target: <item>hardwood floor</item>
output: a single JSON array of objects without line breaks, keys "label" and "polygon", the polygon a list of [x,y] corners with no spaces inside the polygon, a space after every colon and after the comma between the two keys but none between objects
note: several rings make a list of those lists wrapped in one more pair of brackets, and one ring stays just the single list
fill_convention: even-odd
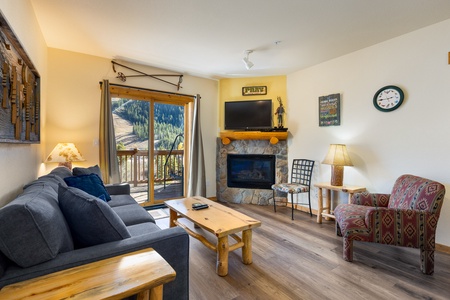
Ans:
[{"label": "hardwood floor", "polygon": [[[279,207],[274,214],[272,206],[229,204],[232,208],[261,221],[263,225],[253,231],[253,265],[244,265],[241,261],[241,250],[237,250],[229,254],[229,274],[225,277],[219,277],[215,272],[216,254],[195,239],[191,237],[190,258],[190,300],[215,299],[227,300],[232,299],[363,299],[450,299],[450,254],[435,252],[435,275],[423,275],[420,270],[419,250],[407,248],[367,243],[355,242],[354,262],[350,263],[342,260],[342,238],[335,236],[334,221],[326,221],[318,225],[314,216],[310,218],[307,213],[296,211],[294,222],[290,217],[291,208]],[[207,236],[210,241],[216,241],[212,235],[198,227],[197,231]],[[168,218],[157,221],[159,226],[166,227],[168,222]]]}]

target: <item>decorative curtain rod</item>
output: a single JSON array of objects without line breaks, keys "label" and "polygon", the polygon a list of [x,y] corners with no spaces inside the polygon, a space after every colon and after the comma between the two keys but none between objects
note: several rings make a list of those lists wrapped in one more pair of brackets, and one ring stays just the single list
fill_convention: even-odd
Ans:
[{"label": "decorative curtain rod", "polygon": [[[128,88],[138,90],[143,90],[145,91],[159,93],[172,95],[189,97],[194,98],[198,97],[194,95],[193,95],[177,93],[164,91],[138,87],[126,85],[111,83],[109,83],[109,86],[115,86],[124,88]],[[101,88],[103,83],[102,81],[99,82],[100,88]]]},{"label": "decorative curtain rod", "polygon": [[[148,74],[144,72],[135,69],[119,63],[113,60],[111,61],[113,70],[117,74],[116,78],[117,78],[124,82],[126,81],[127,77],[149,77],[163,82],[177,87],[177,90],[180,90],[182,81],[183,81],[183,75],[179,74]],[[125,75],[124,73],[120,72],[116,72],[115,65],[117,65],[125,68],[132,71],[139,73],[139,75]],[[163,79],[157,77],[178,77],[178,83],[176,84]]]}]

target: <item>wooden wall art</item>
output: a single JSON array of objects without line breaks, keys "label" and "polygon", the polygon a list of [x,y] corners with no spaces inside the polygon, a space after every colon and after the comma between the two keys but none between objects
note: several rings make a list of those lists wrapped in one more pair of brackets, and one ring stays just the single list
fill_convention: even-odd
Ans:
[{"label": "wooden wall art", "polygon": [[40,143],[40,78],[38,73],[31,61],[2,14],[0,12],[0,74],[1,78],[0,95],[0,142],[5,143]]}]

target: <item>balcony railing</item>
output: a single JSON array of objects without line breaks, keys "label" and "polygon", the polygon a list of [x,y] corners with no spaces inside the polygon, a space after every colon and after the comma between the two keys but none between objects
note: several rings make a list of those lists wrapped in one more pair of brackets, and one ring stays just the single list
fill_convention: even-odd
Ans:
[{"label": "balcony railing", "polygon": [[[133,149],[131,150],[117,150],[117,154],[122,182],[127,182],[131,184],[135,187],[139,184],[144,183],[148,183],[148,170],[149,166],[148,161],[148,150],[141,150]],[[156,183],[163,183],[173,181],[178,181],[182,180],[183,172],[183,164],[184,150],[173,150],[166,165],[167,157],[170,151],[168,150],[155,150],[153,159],[154,165],[154,176],[153,181]]]}]

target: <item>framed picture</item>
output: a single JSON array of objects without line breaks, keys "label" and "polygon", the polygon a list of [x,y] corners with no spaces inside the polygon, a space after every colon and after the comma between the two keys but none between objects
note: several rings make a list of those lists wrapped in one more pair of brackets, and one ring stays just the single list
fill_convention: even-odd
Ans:
[{"label": "framed picture", "polygon": [[248,87],[242,87],[242,96],[261,95],[267,95],[267,86],[252,86]]},{"label": "framed picture", "polygon": [[323,96],[319,97],[319,127],[326,126],[340,126],[340,94],[330,94],[332,95]]}]

